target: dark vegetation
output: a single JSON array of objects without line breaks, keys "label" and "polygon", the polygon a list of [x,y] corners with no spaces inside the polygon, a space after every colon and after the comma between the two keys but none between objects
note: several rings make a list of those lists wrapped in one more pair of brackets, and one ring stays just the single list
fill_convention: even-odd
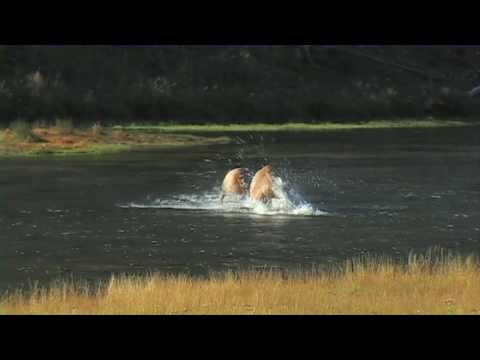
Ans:
[{"label": "dark vegetation", "polygon": [[[172,121],[190,123],[232,122],[236,123],[302,121],[349,121],[411,117],[473,117],[480,114],[480,101],[468,96],[468,91],[480,84],[480,46],[213,46],[0,46],[0,124],[6,126],[20,117],[30,122],[46,121],[55,124],[56,119],[72,119],[75,126],[82,123],[116,123]],[[59,124],[67,133],[72,129],[69,123]]]}]

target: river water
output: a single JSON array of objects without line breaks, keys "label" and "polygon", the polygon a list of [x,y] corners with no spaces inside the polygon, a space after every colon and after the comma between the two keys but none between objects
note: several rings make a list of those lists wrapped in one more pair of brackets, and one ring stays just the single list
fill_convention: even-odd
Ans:
[{"label": "river water", "polygon": [[[92,280],[105,278],[114,273],[138,273],[153,272],[199,274],[230,269],[273,268],[307,268],[341,263],[344,259],[367,254],[388,255],[398,259],[406,258],[410,252],[422,252],[434,246],[467,254],[479,254],[480,226],[480,128],[471,127],[445,129],[373,130],[321,133],[235,134],[235,144],[196,147],[148,152],[144,151],[97,157],[14,159],[0,159],[0,291],[66,277]],[[241,165],[255,170],[270,162],[279,169],[283,183],[283,198],[269,208],[247,201],[228,201],[222,206],[218,200],[221,182],[228,169]]]}]

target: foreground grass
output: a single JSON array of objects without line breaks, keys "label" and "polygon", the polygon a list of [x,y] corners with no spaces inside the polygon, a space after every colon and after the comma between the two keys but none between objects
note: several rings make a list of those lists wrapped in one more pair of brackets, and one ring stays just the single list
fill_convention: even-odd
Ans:
[{"label": "foreground grass", "polygon": [[0,131],[0,156],[7,157],[22,156],[53,155],[95,155],[128,151],[146,149],[182,146],[205,145],[227,143],[231,140],[227,137],[208,137],[183,134],[145,133],[136,131],[133,133],[126,130],[116,130],[108,128],[97,131],[90,129],[68,129],[59,126],[40,128],[26,129],[17,125],[16,128]]},{"label": "foreground grass", "polygon": [[134,124],[126,126],[115,126],[116,129],[143,130],[154,130],[168,132],[183,132],[187,133],[200,132],[271,132],[294,131],[336,131],[349,130],[372,129],[416,128],[460,127],[480,125],[480,122],[474,122],[438,120],[420,120],[404,119],[406,120],[388,121],[372,121],[361,123],[302,123],[268,124],[259,123],[251,124],[230,124],[226,125],[220,124],[186,125],[171,123],[160,123],[156,125],[138,125]]},{"label": "foreground grass", "polygon": [[198,278],[151,275],[143,277],[119,277],[93,290],[79,284],[60,283],[47,289],[35,289],[29,294],[11,294],[1,299],[0,308],[4,314],[476,314],[480,313],[480,265],[472,258],[455,258],[434,262],[425,257],[410,259],[408,266],[396,264],[387,259],[362,259],[349,262],[340,270],[323,272],[310,271],[283,273],[271,271],[218,274],[204,279]]}]

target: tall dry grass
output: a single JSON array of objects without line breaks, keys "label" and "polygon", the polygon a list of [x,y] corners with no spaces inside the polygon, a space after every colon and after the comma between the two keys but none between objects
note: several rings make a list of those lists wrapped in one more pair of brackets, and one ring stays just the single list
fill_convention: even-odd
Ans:
[{"label": "tall dry grass", "polygon": [[398,264],[387,258],[363,258],[349,261],[336,270],[320,272],[315,270],[290,272],[271,271],[213,274],[205,279],[180,276],[149,275],[144,277],[112,277],[110,281],[93,289],[81,284],[64,283],[56,284],[49,288],[38,288],[27,294],[11,294],[3,298],[0,309],[4,314],[476,314],[480,312],[480,265],[474,257],[464,258],[443,253],[439,256],[431,252],[421,256],[410,256],[407,264]]}]

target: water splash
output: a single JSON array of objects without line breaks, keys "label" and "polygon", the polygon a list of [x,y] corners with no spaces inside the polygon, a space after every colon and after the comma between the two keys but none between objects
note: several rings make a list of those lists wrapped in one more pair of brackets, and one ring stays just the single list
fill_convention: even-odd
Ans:
[{"label": "water splash", "polygon": [[227,196],[221,204],[220,199],[220,188],[216,188],[211,191],[200,194],[183,194],[163,199],[156,199],[143,203],[133,203],[118,205],[123,208],[145,208],[166,209],[189,210],[201,210],[218,212],[223,213],[236,213],[266,215],[274,216],[277,215],[302,216],[319,216],[328,215],[330,213],[317,209],[307,202],[301,199],[300,195],[293,190],[289,191],[285,190],[285,185],[281,179],[277,177],[274,187],[274,191],[277,197],[273,199],[267,204],[250,199],[249,197],[243,198],[233,195]]}]

